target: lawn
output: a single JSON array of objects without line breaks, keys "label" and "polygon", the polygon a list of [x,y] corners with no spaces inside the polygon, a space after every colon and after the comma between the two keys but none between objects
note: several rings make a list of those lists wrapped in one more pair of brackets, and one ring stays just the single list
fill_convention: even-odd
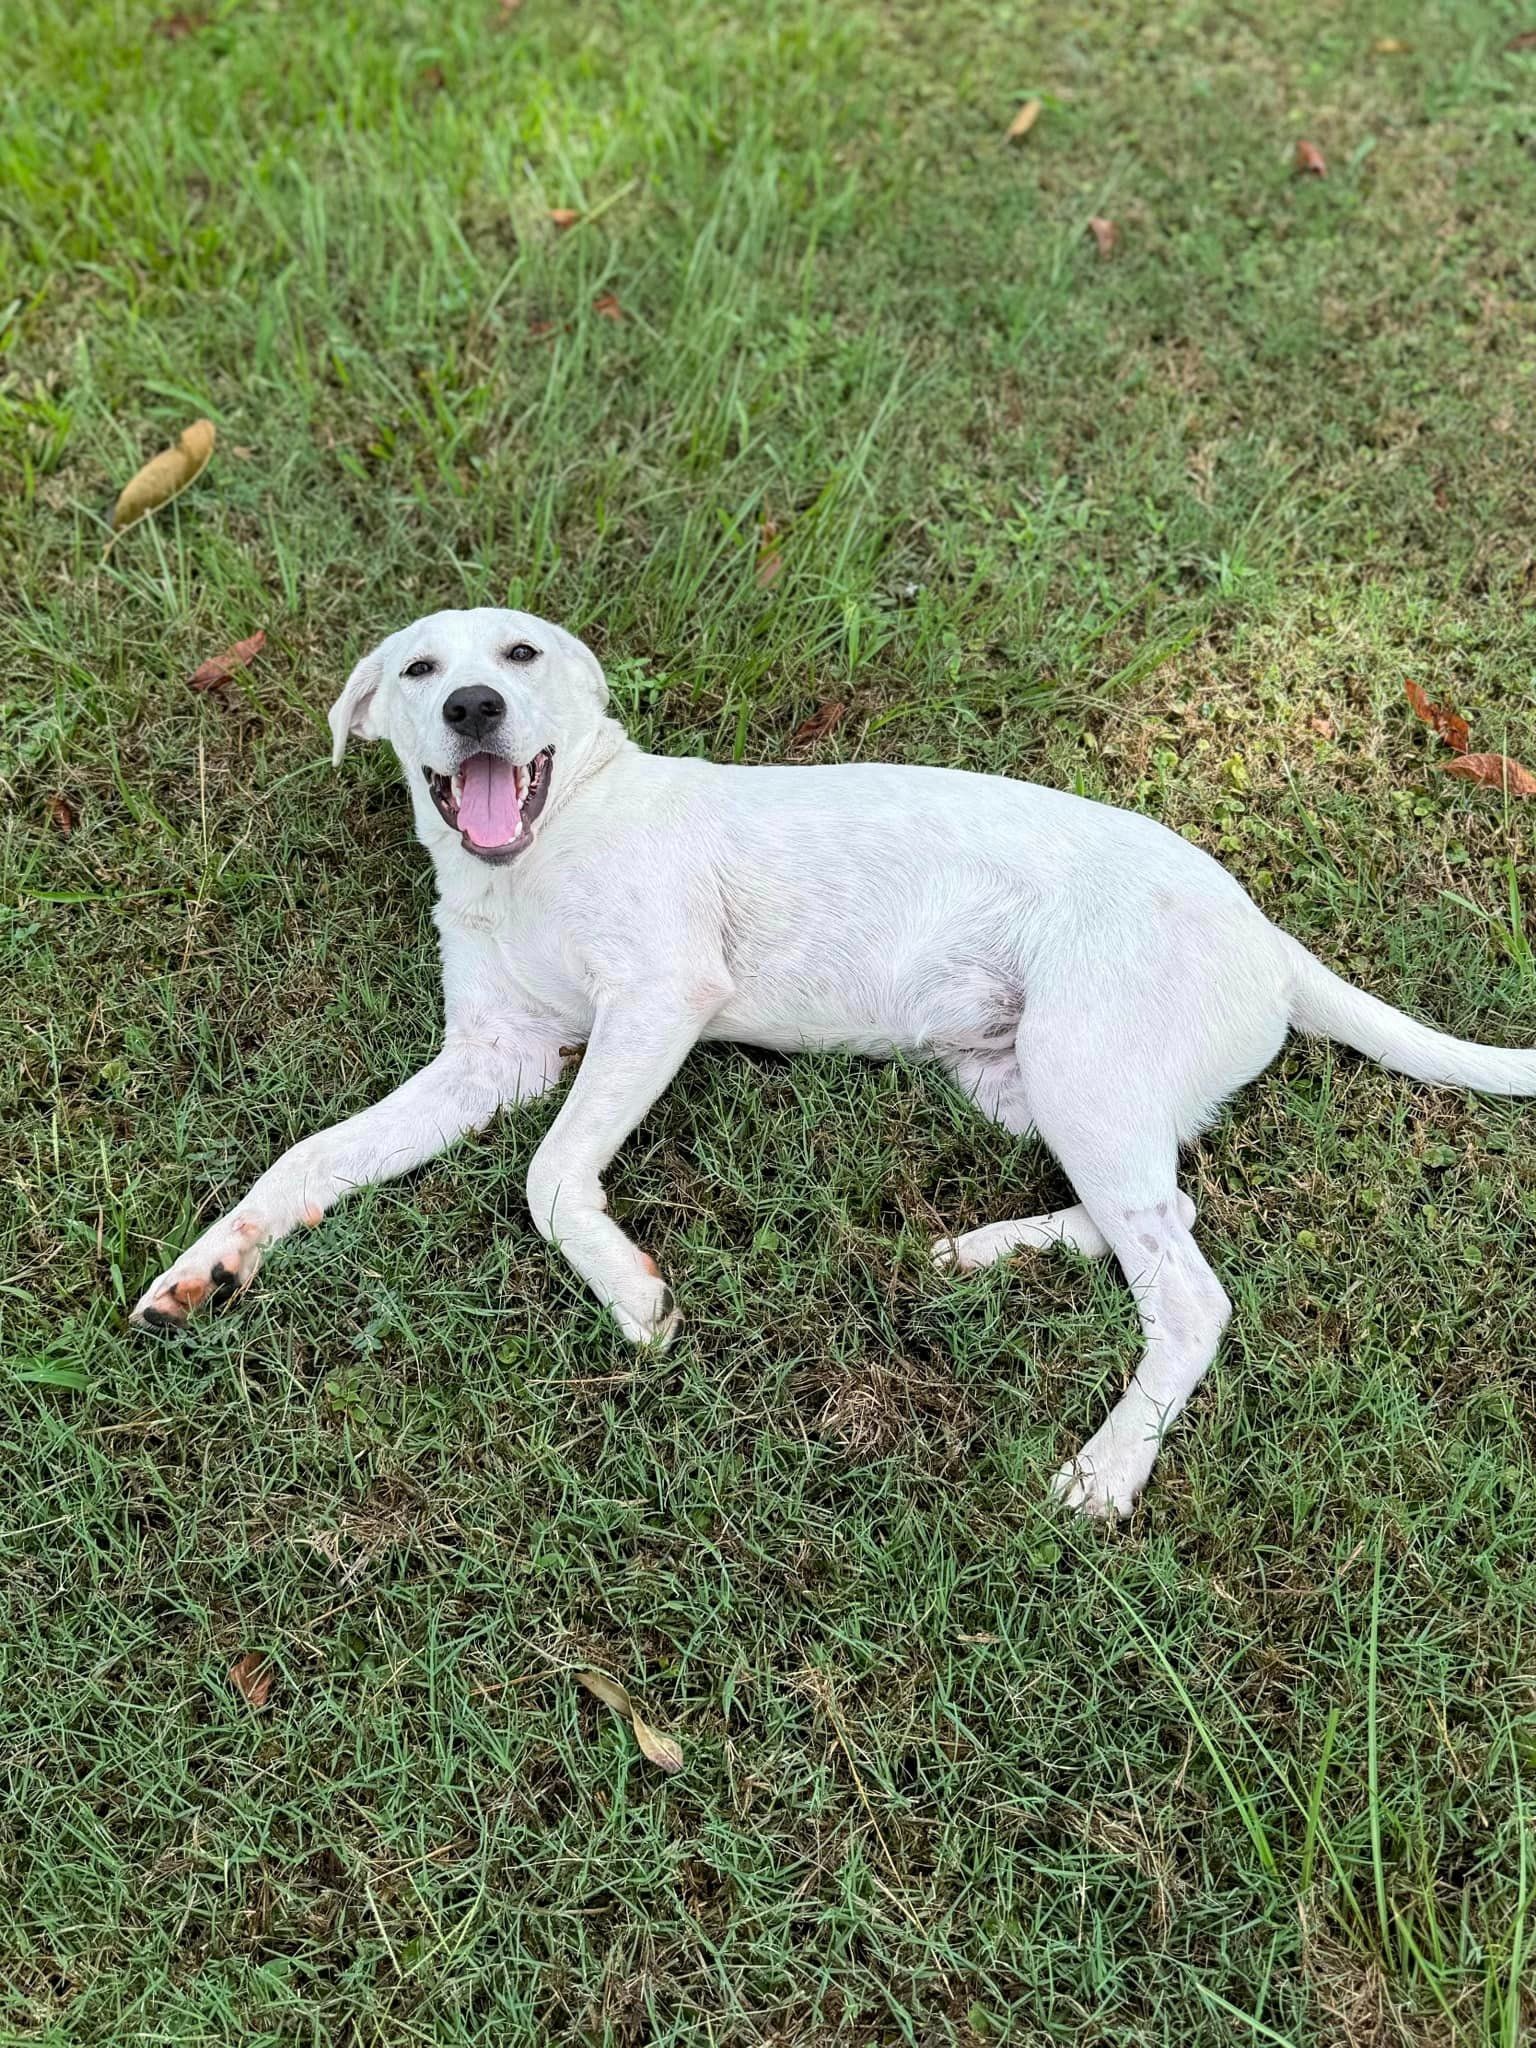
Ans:
[{"label": "lawn", "polygon": [[[7,1479],[0,1676],[0,2040],[33,2044],[1101,2044],[1516,2045],[1536,2012],[1536,1388],[1536,1108],[1421,1089],[1325,1046],[1294,1044],[1189,1158],[1202,1242],[1238,1309],[1224,1352],[1125,1530],[1064,1520],[1044,1481],[1105,1410],[1137,1354],[1133,1312],[1116,1276],[1062,1252],[958,1281],[930,1269],[932,1235],[1068,1200],[1058,1169],[923,1072],[714,1049],[696,1055],[609,1178],[680,1294],[686,1330],[665,1358],[637,1360],[526,1220],[521,1171],[554,1106],[541,1104],[283,1245],[239,1308],[170,1343],[128,1332],[125,1311],[151,1276],[291,1140],[363,1105],[429,1057],[439,1023],[428,876],[390,760],[365,749],[329,770],[324,708],[377,633],[440,604],[526,604],[592,641],[630,726],[655,748],[750,760],[894,757],[1027,775],[1153,812],[1222,856],[1272,915],[1359,983],[1467,1036],[1536,1039],[1531,806],[1450,779],[1403,682],[1459,704],[1479,744],[1536,762],[1536,46],[1515,0],[1227,7],[824,0],[321,4],[321,0],[9,0],[0,125],[0,729],[6,984],[0,1400]],[[132,470],[201,414],[220,434],[204,478],[104,557],[105,511]],[[571,1671],[608,1671],[685,1754],[669,1777]],[[262,628],[265,650],[222,690],[187,687],[201,659]],[[227,1674],[262,1658],[261,1704]]]}]

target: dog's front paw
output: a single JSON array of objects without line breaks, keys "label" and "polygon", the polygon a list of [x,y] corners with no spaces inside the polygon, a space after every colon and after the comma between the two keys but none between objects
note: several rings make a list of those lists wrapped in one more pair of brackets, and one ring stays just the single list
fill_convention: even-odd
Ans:
[{"label": "dog's front paw", "polygon": [[663,1350],[670,1342],[682,1320],[673,1293],[648,1258],[642,1258],[646,1269],[627,1285],[622,1296],[616,1295],[608,1302],[610,1312],[625,1337],[635,1344]]},{"label": "dog's front paw", "polygon": [[139,1326],[162,1331],[180,1330],[190,1314],[208,1302],[219,1304],[244,1291],[254,1278],[269,1234],[258,1224],[247,1219],[226,1218],[217,1223],[150,1286],[132,1311],[130,1321]]},{"label": "dog's front paw", "polygon": [[1052,1492],[1064,1506],[1089,1518],[1109,1522],[1129,1517],[1152,1472],[1157,1444],[1119,1440],[1103,1429],[1052,1477]]}]

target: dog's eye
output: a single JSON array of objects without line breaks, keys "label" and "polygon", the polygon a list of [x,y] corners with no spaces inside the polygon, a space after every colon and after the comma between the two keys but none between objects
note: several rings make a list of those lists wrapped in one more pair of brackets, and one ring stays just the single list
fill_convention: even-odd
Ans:
[{"label": "dog's eye", "polygon": [[504,658],[510,662],[525,663],[537,659],[539,651],[528,642],[517,642],[504,650]]},{"label": "dog's eye", "polygon": [[418,679],[434,674],[436,664],[431,659],[419,658],[406,665],[402,672],[403,676],[410,679]]}]

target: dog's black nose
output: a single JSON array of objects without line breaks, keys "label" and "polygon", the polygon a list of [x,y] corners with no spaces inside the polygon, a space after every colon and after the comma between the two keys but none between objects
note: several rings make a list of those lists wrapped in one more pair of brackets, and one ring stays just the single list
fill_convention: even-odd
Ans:
[{"label": "dog's black nose", "polygon": [[481,739],[487,736],[505,715],[505,701],[499,692],[487,686],[466,686],[452,691],[443,704],[442,715],[446,723],[461,736],[472,739]]}]

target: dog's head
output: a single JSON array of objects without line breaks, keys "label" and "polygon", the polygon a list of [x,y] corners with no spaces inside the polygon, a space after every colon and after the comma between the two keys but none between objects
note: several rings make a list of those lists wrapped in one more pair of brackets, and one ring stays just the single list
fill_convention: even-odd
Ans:
[{"label": "dog's head", "polygon": [[389,739],[415,792],[425,791],[431,807],[418,804],[418,819],[439,819],[471,855],[491,864],[506,863],[528,848],[560,774],[604,723],[607,689],[601,666],[587,647],[564,629],[524,612],[483,608],[443,611],[424,617],[388,637],[360,661],[328,714],[338,765],[349,739]]}]

